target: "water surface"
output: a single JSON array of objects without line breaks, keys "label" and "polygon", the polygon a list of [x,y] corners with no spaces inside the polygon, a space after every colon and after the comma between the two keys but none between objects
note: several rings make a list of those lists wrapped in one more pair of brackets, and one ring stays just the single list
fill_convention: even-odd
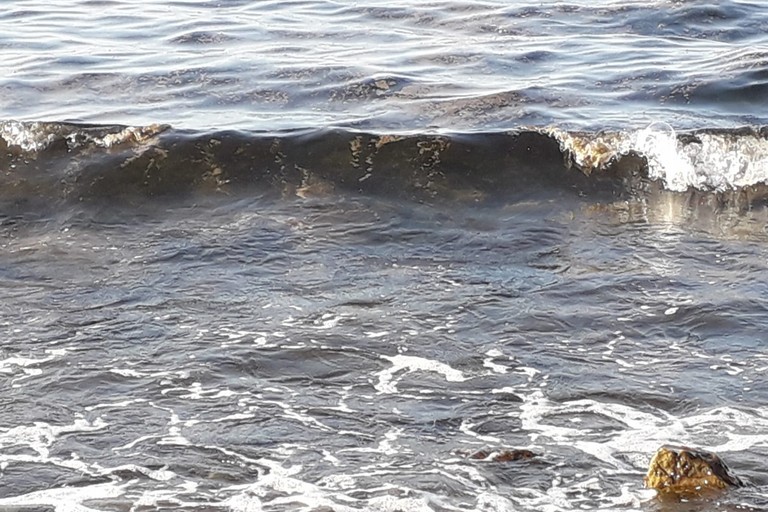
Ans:
[{"label": "water surface", "polygon": [[[415,3],[302,1],[152,2],[23,0],[0,12],[0,382],[0,510],[111,511],[559,511],[578,510],[645,511],[762,510],[768,506],[764,465],[768,445],[766,327],[768,134],[764,115],[766,11],[757,1],[552,2],[444,1]],[[661,502],[641,483],[653,451],[667,442],[715,450],[750,485],[701,502]],[[532,450],[531,460],[491,462],[466,457],[478,450]]]}]

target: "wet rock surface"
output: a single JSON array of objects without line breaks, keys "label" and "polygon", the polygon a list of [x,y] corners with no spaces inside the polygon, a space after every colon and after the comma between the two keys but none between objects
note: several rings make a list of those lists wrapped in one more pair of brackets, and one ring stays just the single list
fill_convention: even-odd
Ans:
[{"label": "wet rock surface", "polygon": [[715,454],[704,450],[687,447],[665,445],[658,450],[652,459],[644,483],[646,487],[656,489],[661,495],[701,496],[733,487],[743,486],[744,482],[732,473],[723,460]]},{"label": "wet rock surface", "polygon": [[482,449],[477,451],[460,451],[459,454],[469,459],[491,462],[502,462],[523,461],[532,459],[538,456],[538,454],[526,449],[500,449],[496,450],[486,449]]}]

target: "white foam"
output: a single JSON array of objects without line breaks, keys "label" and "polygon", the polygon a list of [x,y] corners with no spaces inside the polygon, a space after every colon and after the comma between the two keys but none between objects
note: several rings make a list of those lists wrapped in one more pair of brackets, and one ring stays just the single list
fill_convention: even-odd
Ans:
[{"label": "white foam", "polygon": [[5,141],[8,146],[15,146],[19,147],[25,151],[37,151],[43,149],[52,143],[56,138],[56,134],[43,129],[43,123],[26,123],[15,121],[0,122],[0,135]]},{"label": "white foam", "polygon": [[318,326],[318,329],[330,329],[335,328],[344,317],[338,315],[334,315],[330,313],[325,313],[327,314],[322,315],[321,319],[317,320],[313,323]]},{"label": "white foam", "polygon": [[697,132],[693,136],[679,137],[672,125],[664,122],[655,122],[645,128],[633,131],[595,134],[570,133],[556,128],[546,129],[546,133],[558,140],[563,151],[570,155],[577,166],[586,172],[602,169],[620,157],[634,153],[645,157],[648,165],[648,175],[651,179],[660,180],[668,190],[683,192],[689,189],[724,191],[738,189],[758,184],[768,183],[768,141],[756,132]]},{"label": "white foam", "polygon": [[169,504],[173,504],[175,508],[181,509],[194,508],[199,508],[202,503],[194,501],[186,501],[180,498],[181,493],[192,494],[195,488],[188,484],[186,484],[176,489],[158,489],[144,490],[138,498],[134,502],[131,510],[142,509],[146,508],[155,509],[159,508],[158,506],[162,504],[162,508],[167,508]]},{"label": "white foam", "polygon": [[67,354],[67,349],[59,348],[61,349],[51,349],[45,350],[46,357],[28,357],[16,356],[10,357],[0,360],[0,374],[16,375],[9,383],[14,387],[19,387],[19,382],[43,374],[43,369],[33,367],[52,361]]},{"label": "white foam", "polygon": [[[230,510],[240,512],[263,511],[263,499],[270,497],[269,503],[271,507],[285,508],[287,504],[291,510],[316,510],[320,508],[326,508],[341,512],[351,512],[357,509],[338,504],[337,500],[331,499],[329,491],[311,483],[305,482],[297,477],[302,469],[301,465],[294,465],[286,468],[276,462],[266,459],[262,459],[258,462],[269,467],[269,471],[264,473],[253,483],[225,488],[223,491],[236,493],[228,498],[223,504]],[[275,492],[283,496],[274,497]]]},{"label": "white foam", "polygon": [[145,467],[133,464],[126,464],[120,466],[108,468],[102,468],[101,473],[104,474],[111,474],[120,471],[129,471],[143,474],[144,475],[153,480],[163,482],[168,481],[176,477],[176,474],[166,468],[162,468],[157,470],[153,470]]},{"label": "white foam", "polygon": [[415,356],[407,356],[400,354],[394,356],[380,356],[384,359],[389,360],[393,366],[378,373],[378,383],[374,385],[375,389],[381,394],[393,394],[398,392],[396,384],[395,374],[402,372],[410,372],[421,371],[437,373],[444,376],[445,380],[451,382],[462,382],[466,380],[462,372],[451,367],[444,363],[429,359]]},{"label": "white foam", "polygon": [[333,429],[325,425],[321,422],[315,418],[307,414],[300,412],[294,410],[288,407],[284,408],[284,416],[288,418],[293,419],[305,425],[315,427],[322,430],[333,433],[334,429]]},{"label": "white foam", "polygon": [[684,191],[690,186],[697,188],[703,188],[705,181],[702,176],[697,173],[692,163],[686,159],[680,149],[675,131],[668,123],[654,123],[646,128],[632,133],[622,141],[618,150],[619,154],[627,154],[634,151],[646,157],[648,164],[648,174],[651,179],[661,179],[668,189],[676,191]]},{"label": "white foam", "polygon": [[49,453],[48,449],[61,433],[88,432],[100,430],[108,425],[99,417],[92,423],[82,418],[77,418],[72,424],[57,426],[42,422],[37,422],[31,426],[19,426],[0,432],[0,447],[15,446],[27,446],[37,453],[43,459],[47,459]]},{"label": "white foam", "polygon": [[347,448],[339,450],[339,453],[349,452],[364,453],[378,453],[386,455],[394,455],[400,452],[399,450],[393,446],[394,442],[402,435],[402,429],[392,428],[385,434],[376,447],[363,447]]},{"label": "white foam", "polygon": [[492,512],[516,512],[519,510],[519,506],[507,498],[490,492],[483,492],[477,497],[476,504],[478,510]]},{"label": "white foam", "polygon": [[528,367],[518,367],[517,369],[516,367],[516,372],[524,374],[528,377],[528,381],[531,382],[536,375],[542,372],[534,368]]},{"label": "white foam", "polygon": [[373,498],[368,501],[367,506],[371,510],[379,512],[399,512],[403,511],[424,512],[434,512],[434,510],[430,505],[429,501],[425,498],[399,498],[395,496],[388,495]]},{"label": "white foam", "polygon": [[191,446],[192,444],[188,439],[176,432],[169,432],[171,435],[164,436],[157,441],[157,445],[180,446]]},{"label": "white foam", "polygon": [[87,411],[92,411],[105,408],[124,408],[136,404],[141,403],[145,403],[148,401],[145,399],[138,398],[136,399],[130,399],[121,401],[97,404],[92,406],[88,406],[84,408]]},{"label": "white foam", "polygon": [[484,367],[489,368],[492,372],[496,373],[501,374],[507,373],[508,369],[506,366],[501,365],[494,362],[494,359],[504,356],[500,350],[496,349],[491,349],[486,352],[487,359],[486,357],[483,362]]},{"label": "white foam", "polygon": [[180,396],[187,399],[194,400],[210,399],[225,398],[239,395],[244,393],[237,393],[227,388],[223,389],[212,388],[208,389],[203,388],[201,382],[194,382],[187,388],[174,387],[161,390],[161,394],[165,395],[175,391],[186,391],[186,393]]},{"label": "white foam", "polygon": [[467,419],[463,419],[459,429],[462,433],[488,443],[500,444],[503,441],[499,438],[494,436],[481,435],[474,431],[475,423]]},{"label": "white foam", "polygon": [[11,147],[18,147],[25,151],[42,151],[56,141],[64,140],[71,149],[88,143],[105,148],[127,143],[143,143],[169,128],[167,125],[159,125],[155,124],[147,126],[105,127],[100,130],[86,130],[79,126],[61,123],[5,121],[0,123],[0,138],[4,139],[7,145]]},{"label": "white foam", "polygon": [[270,334],[266,332],[244,330],[231,327],[222,327],[214,332],[225,339],[221,344],[222,347],[227,347],[247,343],[262,347],[273,346],[275,344],[269,344],[268,339]]},{"label": "white foam", "polygon": [[210,421],[215,422],[224,422],[244,420],[249,419],[253,419],[256,415],[252,413],[236,413],[219,418]]},{"label": "white foam", "polygon": [[[54,425],[38,422],[30,426],[18,426],[0,433],[0,448],[15,446],[24,446],[32,450],[35,454],[0,454],[0,465],[4,470],[17,462],[49,464],[74,470],[84,474],[94,475],[107,474],[112,470],[104,470],[96,464],[89,464],[81,459],[75,452],[68,458],[50,456],[50,447],[62,434],[99,431],[108,425],[100,418],[90,422],[82,418],[76,418],[71,425]],[[58,512],[88,512],[94,510],[82,504],[94,500],[113,498],[123,495],[130,483],[119,485],[113,482],[79,487],[64,487],[35,491],[22,495],[0,499],[0,508],[9,507],[52,507]],[[155,471],[144,468],[130,466],[152,478],[162,480],[168,476],[163,469]]]},{"label": "white foam", "polygon": [[[604,403],[589,399],[578,400],[555,403],[546,398],[541,391],[535,391],[524,397],[520,415],[523,430],[528,431],[534,441],[575,447],[617,469],[628,470],[643,470],[651,454],[662,444],[686,444],[721,453],[732,451],[741,451],[768,444],[768,408],[755,408],[745,411],[730,407],[722,407],[689,416],[678,417],[661,410],[643,411],[624,404]],[[582,425],[572,428],[549,423],[548,418],[561,418],[565,415],[592,414],[607,417],[623,425],[608,440],[603,429],[595,431],[595,440],[591,439],[592,433]],[[637,453],[645,455],[631,460],[631,467],[615,457],[616,453]]]},{"label": "white foam", "polygon": [[146,376],[146,374],[132,369],[127,369],[113,368],[108,371],[124,377],[138,378]]},{"label": "white foam", "polygon": [[52,507],[57,512],[97,512],[94,508],[87,507],[82,503],[102,499],[112,499],[122,496],[131,483],[118,484],[113,482],[79,487],[63,487],[31,492],[23,495],[0,499],[0,507]]},{"label": "white foam", "polygon": [[159,435],[144,435],[146,436],[141,436],[126,444],[121,446],[115,447],[112,450],[116,452],[124,450],[128,450],[143,442],[148,440],[153,439],[160,437]]}]

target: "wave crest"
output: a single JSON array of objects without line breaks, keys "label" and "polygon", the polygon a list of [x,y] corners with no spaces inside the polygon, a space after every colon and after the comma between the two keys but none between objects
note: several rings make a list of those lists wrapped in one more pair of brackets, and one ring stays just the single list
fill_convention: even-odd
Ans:
[{"label": "wave crest", "polygon": [[640,130],[606,133],[573,133],[555,128],[544,131],[556,139],[570,163],[587,174],[606,169],[628,156],[639,156],[645,160],[644,174],[651,180],[659,180],[667,190],[682,192],[692,189],[711,192],[726,192],[768,183],[768,144],[765,129],[745,128],[730,130],[703,130],[679,134],[667,123],[658,122]]},{"label": "wave crest", "polygon": [[410,197],[476,200],[491,197],[506,197],[541,188],[570,188],[587,195],[606,190],[615,195],[634,195],[650,189],[642,184],[657,183],[668,191],[724,194],[748,190],[752,197],[768,197],[768,131],[762,128],[708,129],[678,134],[670,124],[655,123],[643,129],[608,132],[578,132],[556,128],[521,128],[504,132],[470,133],[369,133],[344,129],[331,129],[260,133],[232,131],[198,132],[175,130],[166,125],[131,126],[6,121],[0,123],[0,166],[3,196],[28,193],[75,199],[112,197],[129,194],[152,195],[182,194],[194,191],[232,189],[246,185],[302,195],[339,190]]},{"label": "wave crest", "polygon": [[170,125],[154,124],[143,126],[87,126],[65,123],[5,121],[0,123],[0,135],[8,149],[17,148],[24,152],[38,152],[43,151],[53,146],[58,142],[64,142],[69,150],[88,145],[105,148],[128,143],[144,143],[164,131],[169,129]]}]

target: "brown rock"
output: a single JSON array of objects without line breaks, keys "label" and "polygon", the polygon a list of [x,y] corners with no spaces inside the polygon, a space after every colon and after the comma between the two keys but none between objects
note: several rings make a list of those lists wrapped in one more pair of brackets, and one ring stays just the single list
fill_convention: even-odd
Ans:
[{"label": "brown rock", "polygon": [[538,455],[530,450],[522,449],[514,449],[492,450],[483,449],[475,452],[459,452],[468,458],[477,460],[481,460],[491,462],[506,462],[523,460],[527,460],[535,457]]},{"label": "brown rock", "polygon": [[686,447],[664,445],[658,450],[652,459],[644,483],[646,487],[655,489],[662,494],[672,494],[688,496],[699,496],[731,487],[745,485],[738,477],[734,476],[726,465],[716,454],[703,450]]}]

